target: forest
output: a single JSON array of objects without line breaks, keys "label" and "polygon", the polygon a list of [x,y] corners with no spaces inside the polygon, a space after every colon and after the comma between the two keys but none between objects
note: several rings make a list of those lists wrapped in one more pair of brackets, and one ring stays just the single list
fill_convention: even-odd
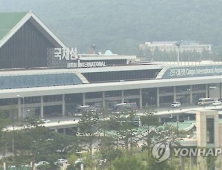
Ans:
[{"label": "forest", "polygon": [[103,52],[108,49],[118,54],[139,54],[139,45],[147,41],[166,41],[193,40],[202,43],[213,44],[213,50],[218,53],[221,53],[222,44],[221,40],[222,34],[222,21],[221,17],[222,13],[221,7],[222,1],[216,0],[209,1],[207,0],[193,0],[189,1],[183,0],[161,0],[157,1],[145,0],[136,1],[120,0],[95,0],[91,1],[85,0],[66,0],[62,1],[58,0],[23,0],[19,1],[13,0],[0,0],[0,12],[6,12],[31,11],[39,17],[55,35],[57,35],[68,47],[77,47],[80,53],[88,53],[89,49],[92,44],[96,44],[96,50]]}]

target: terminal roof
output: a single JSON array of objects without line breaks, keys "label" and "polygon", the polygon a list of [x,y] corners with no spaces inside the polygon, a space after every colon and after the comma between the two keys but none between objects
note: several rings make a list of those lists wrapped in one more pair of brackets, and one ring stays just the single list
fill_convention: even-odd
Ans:
[{"label": "terminal roof", "polygon": [[14,12],[0,13],[0,47],[4,45],[22,26],[28,21],[32,22],[33,25],[48,38],[48,40],[54,44],[59,47],[65,47],[65,45],[47,28],[31,11],[29,12]]}]

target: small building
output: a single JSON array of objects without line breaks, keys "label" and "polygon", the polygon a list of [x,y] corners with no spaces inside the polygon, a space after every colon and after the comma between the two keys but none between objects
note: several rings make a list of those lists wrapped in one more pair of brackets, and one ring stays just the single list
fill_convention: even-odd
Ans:
[{"label": "small building", "polygon": [[[149,49],[153,54],[156,49],[157,49],[161,51],[169,52],[176,51],[178,50],[178,46],[176,45],[177,41],[160,41],[156,42],[145,42],[145,44],[140,44],[140,49],[143,50]],[[180,44],[179,48],[180,52],[198,52],[200,53],[204,51],[205,50],[211,52],[212,48],[212,44],[200,44],[194,41],[181,41]]]},{"label": "small building", "polygon": [[[202,148],[208,148],[221,149],[222,147],[222,145],[220,141],[222,140],[221,129],[222,131],[222,125],[219,120],[218,111],[212,110],[201,110],[203,111],[198,111],[196,115],[196,119],[197,137],[197,147]],[[207,169],[206,164],[206,158],[202,157],[197,157],[197,165],[198,169]],[[222,160],[222,155],[220,154],[219,154],[215,161],[216,162],[212,161],[210,162],[213,164],[211,168],[217,170],[221,169],[221,167],[216,167],[216,164],[221,164]]]}]

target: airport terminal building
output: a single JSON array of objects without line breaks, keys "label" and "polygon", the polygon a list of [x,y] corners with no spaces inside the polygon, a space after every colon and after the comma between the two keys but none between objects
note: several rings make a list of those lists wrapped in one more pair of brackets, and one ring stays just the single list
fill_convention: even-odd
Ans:
[{"label": "airport terminal building", "polygon": [[114,103],[136,102],[139,108],[148,107],[170,107],[170,104],[175,101],[180,101],[182,105],[191,105],[196,103],[199,98],[210,97],[214,99],[220,99],[222,94],[222,63],[182,65],[177,65],[161,64],[149,62],[141,62],[134,56],[124,56],[112,54],[78,54],[76,48],[67,48],[37,17],[31,12],[26,13],[0,13],[0,108],[4,110],[17,109],[19,117],[31,110],[41,117],[53,116],[59,114],[64,116],[75,111],[76,107],[80,105],[101,105],[101,107],[112,107]]}]

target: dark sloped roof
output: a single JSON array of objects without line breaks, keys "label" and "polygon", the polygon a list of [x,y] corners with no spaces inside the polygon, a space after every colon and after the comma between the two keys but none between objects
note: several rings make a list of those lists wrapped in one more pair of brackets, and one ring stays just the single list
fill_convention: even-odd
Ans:
[{"label": "dark sloped roof", "polygon": [[33,25],[42,33],[54,44],[59,47],[65,47],[65,46],[48,28],[34,15],[31,11],[29,12],[14,12],[0,13],[0,48],[5,43],[22,27],[28,20],[32,22]]},{"label": "dark sloped roof", "polygon": [[27,15],[28,12],[16,12],[12,13],[0,13],[0,40],[6,36],[22,19],[23,17],[24,19],[25,15]]}]

